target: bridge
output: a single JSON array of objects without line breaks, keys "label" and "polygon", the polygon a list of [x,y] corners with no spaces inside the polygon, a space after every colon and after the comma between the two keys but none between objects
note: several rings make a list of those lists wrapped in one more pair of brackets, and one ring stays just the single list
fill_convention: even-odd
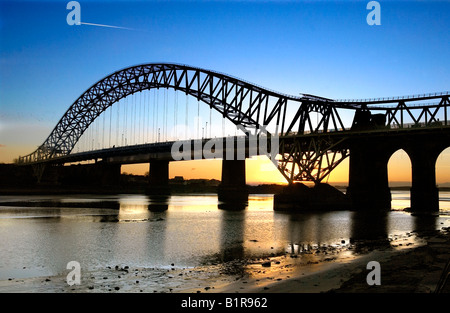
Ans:
[{"label": "bridge", "polygon": [[[245,157],[266,153],[270,158],[276,150],[277,159],[273,161],[290,186],[298,186],[307,180],[319,186],[344,159],[350,158],[349,183],[347,194],[353,206],[359,208],[389,208],[391,199],[387,175],[387,164],[391,155],[400,148],[410,156],[412,169],[411,208],[417,211],[435,211],[439,209],[435,170],[436,159],[443,150],[450,146],[450,130],[448,118],[449,92],[443,92],[391,98],[335,100],[309,94],[289,95],[274,91],[223,73],[180,64],[157,63],[133,66],[114,72],[91,86],[71,105],[44,142],[33,153],[18,158],[18,165],[31,165],[39,180],[48,168],[75,162],[93,160],[106,171],[120,171],[120,164],[150,162],[150,184],[161,186],[167,184],[169,162],[175,161],[172,148],[181,141],[188,142],[183,148],[192,147],[191,154],[204,158],[223,158],[222,189],[239,190],[245,185]],[[209,115],[209,125],[196,123],[197,135],[179,139],[178,133],[189,133],[178,126],[177,119],[185,118],[188,125],[188,115],[200,116],[200,104],[204,115]],[[176,134],[172,139],[168,137],[169,90],[173,91],[173,122]],[[231,136],[224,131],[221,136],[213,136],[212,129],[220,129],[220,120],[225,131],[225,122],[235,126],[241,136]],[[301,206],[302,200],[297,190],[287,197],[294,207]],[[244,158],[236,158],[236,153],[229,153],[230,146],[235,149],[240,142],[244,143]],[[252,138],[264,143],[268,149],[251,149]],[[131,142],[127,129],[140,139],[147,142]],[[186,97],[185,111],[178,96],[179,92]],[[197,102],[197,107],[188,106],[188,98]],[[219,119],[212,122],[212,111]],[[113,120],[117,123],[114,136]]]}]

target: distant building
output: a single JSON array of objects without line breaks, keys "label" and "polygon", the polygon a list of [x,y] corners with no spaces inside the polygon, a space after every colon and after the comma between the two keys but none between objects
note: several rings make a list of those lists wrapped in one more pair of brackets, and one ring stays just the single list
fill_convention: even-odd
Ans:
[{"label": "distant building", "polygon": [[170,180],[172,182],[170,183],[177,184],[181,184],[179,185],[184,184],[182,185],[186,184],[186,181],[185,181],[183,176],[175,176],[174,178]]}]

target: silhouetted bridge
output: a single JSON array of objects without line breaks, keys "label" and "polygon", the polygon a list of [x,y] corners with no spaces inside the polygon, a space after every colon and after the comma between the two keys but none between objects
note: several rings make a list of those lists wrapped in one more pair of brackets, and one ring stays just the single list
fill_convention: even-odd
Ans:
[{"label": "silhouetted bridge", "polygon": [[[387,165],[392,154],[401,148],[410,156],[412,169],[411,206],[414,210],[437,210],[439,206],[435,175],[435,163],[440,153],[450,145],[450,129],[448,119],[449,93],[445,92],[393,98],[335,100],[307,94],[296,96],[283,94],[222,73],[179,64],[144,64],[120,70],[102,79],[87,90],[71,105],[45,141],[31,154],[18,159],[19,165],[32,165],[38,178],[42,176],[47,165],[58,165],[95,159],[107,171],[120,171],[120,164],[150,162],[150,182],[157,185],[163,185],[167,183],[169,162],[173,161],[173,142],[158,142],[135,145],[128,145],[75,153],[73,149],[86,130],[103,112],[122,99],[145,90],[158,89],[172,89],[186,94],[207,105],[242,130],[244,137],[214,138],[215,142],[223,142],[221,153],[217,153],[217,145],[211,145],[206,138],[193,140],[186,138],[193,150],[203,150],[207,144],[209,155],[200,153],[201,158],[223,158],[222,186],[239,191],[245,183],[245,159],[228,158],[226,142],[233,142],[233,148],[240,142],[245,142],[245,157],[272,151],[277,151],[277,167],[290,184],[309,181],[319,184],[346,158],[350,157],[349,187],[347,193],[355,207],[390,208],[390,191],[388,186]],[[270,148],[266,151],[252,150],[249,143],[251,138],[263,139]]]}]

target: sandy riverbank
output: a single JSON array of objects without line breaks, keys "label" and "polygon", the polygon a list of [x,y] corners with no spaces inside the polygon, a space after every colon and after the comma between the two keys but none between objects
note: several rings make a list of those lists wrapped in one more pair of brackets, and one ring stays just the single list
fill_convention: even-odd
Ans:
[{"label": "sandy riverbank", "polygon": [[[270,293],[321,293],[325,292],[346,293],[417,293],[450,292],[450,280],[443,286],[437,287],[445,272],[448,273],[448,262],[450,262],[450,230],[446,229],[439,232],[430,232],[419,240],[412,234],[406,237],[391,241],[388,247],[384,245],[380,247],[377,242],[372,242],[359,253],[353,253],[354,246],[326,255],[322,255],[312,261],[310,256],[301,256],[293,260],[288,257],[274,258],[271,262],[271,270],[261,274],[258,265],[253,265],[253,273],[249,278],[236,281],[214,291],[217,292]],[[376,261],[380,263],[381,271],[381,285],[368,286],[366,278],[370,271],[366,267],[369,261]]]},{"label": "sandy riverbank", "polygon": [[[348,243],[333,247],[307,247],[299,254],[286,254],[253,260],[238,260],[215,265],[201,266],[193,268],[179,268],[175,263],[162,268],[130,268],[125,265],[104,268],[87,272],[83,271],[80,285],[68,286],[65,275],[19,279],[12,277],[6,280],[0,281],[0,292],[80,293],[108,293],[113,292],[156,293],[303,293],[340,292],[344,293],[363,292],[404,292],[429,293],[435,291],[447,263],[450,259],[450,229],[446,229],[421,235],[419,240],[413,232],[401,238],[391,238],[387,244],[385,240],[368,242]],[[368,261],[378,261],[381,267],[381,286],[369,286],[366,282],[366,277],[369,272],[366,268]],[[449,281],[440,292],[450,292]]]}]

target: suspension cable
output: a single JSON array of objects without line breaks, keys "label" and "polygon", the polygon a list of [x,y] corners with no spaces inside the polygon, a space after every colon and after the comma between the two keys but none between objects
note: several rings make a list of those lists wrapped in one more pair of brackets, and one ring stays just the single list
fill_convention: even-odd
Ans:
[{"label": "suspension cable", "polygon": [[[155,136],[156,142],[159,142],[159,109],[159,93],[156,96],[157,101],[156,106],[156,115],[155,132]],[[159,91],[159,89],[157,90]]]},{"label": "suspension cable", "polygon": [[177,121],[178,103],[178,95],[176,91],[175,90],[174,97],[175,97],[174,104],[174,136],[175,136],[174,140],[176,140],[178,139],[177,128]]},{"label": "suspension cable", "polygon": [[120,114],[120,99],[117,103],[117,108],[116,125],[116,132],[115,145],[119,146],[119,132],[120,120],[119,122]]},{"label": "suspension cable", "polygon": [[109,131],[109,148],[111,148],[111,140],[112,124],[112,106],[110,106],[109,109],[110,116]]},{"label": "suspension cable", "polygon": [[136,124],[137,124],[137,139],[135,143],[136,144],[140,142],[140,138],[141,124],[141,92],[139,92],[139,104],[137,104],[137,110],[139,110],[139,112],[137,112],[137,118],[138,120]]},{"label": "suspension cable", "polygon": [[156,125],[156,114],[157,116],[156,109],[156,89],[154,89],[153,92],[153,116],[152,133],[152,142],[156,142],[155,136],[156,132],[155,133]]},{"label": "suspension cable", "polygon": [[165,115],[164,136],[164,140],[167,141],[168,123],[168,116],[169,98],[169,91],[167,87],[166,91],[165,108]]},{"label": "suspension cable", "polygon": [[126,146],[127,146],[127,136],[128,114],[128,98],[129,97],[125,98],[126,102],[125,105],[124,122],[124,141],[123,145]]},{"label": "suspension cable", "polygon": [[133,128],[133,144],[136,144],[137,140],[136,141],[137,131],[137,110],[138,106],[137,105],[137,96],[135,92],[134,97],[134,111]]},{"label": "suspension cable", "polygon": [[166,138],[166,132],[167,114],[167,90],[168,89],[164,88],[164,95],[163,102],[164,100],[163,113],[163,127],[162,136],[164,142]]},{"label": "suspension cable", "polygon": [[197,138],[199,138],[200,134],[199,136],[200,130],[200,103],[197,97]]},{"label": "suspension cable", "polygon": [[187,134],[189,128],[188,125],[188,112],[189,114],[188,107],[188,101],[189,101],[188,97],[188,93],[186,91],[186,104],[185,121],[185,134]]}]

